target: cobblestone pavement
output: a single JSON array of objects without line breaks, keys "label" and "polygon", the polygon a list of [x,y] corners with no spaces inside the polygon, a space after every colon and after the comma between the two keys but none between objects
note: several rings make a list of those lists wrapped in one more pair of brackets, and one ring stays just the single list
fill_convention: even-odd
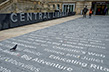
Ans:
[{"label": "cobblestone pavement", "polygon": [[[39,30],[35,31],[19,36],[5,40],[0,42],[0,71],[3,72],[109,72],[109,16],[93,16],[91,19],[87,18],[80,18],[73,20],[68,21],[54,26],[49,27]],[[9,49],[16,45],[17,44],[18,45],[16,51],[10,51]]]}]

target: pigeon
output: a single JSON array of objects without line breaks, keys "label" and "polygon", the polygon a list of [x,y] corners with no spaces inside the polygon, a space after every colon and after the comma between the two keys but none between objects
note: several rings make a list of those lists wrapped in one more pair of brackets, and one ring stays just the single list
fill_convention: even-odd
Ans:
[{"label": "pigeon", "polygon": [[13,48],[10,49],[10,51],[15,51],[17,47],[17,43]]}]

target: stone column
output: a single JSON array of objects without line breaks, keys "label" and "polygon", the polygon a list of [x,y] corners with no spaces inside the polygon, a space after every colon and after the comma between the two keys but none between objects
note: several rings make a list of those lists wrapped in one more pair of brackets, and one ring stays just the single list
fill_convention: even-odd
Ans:
[{"label": "stone column", "polygon": [[75,7],[76,14],[81,14],[81,11],[84,7],[84,2],[76,2],[76,9]]}]

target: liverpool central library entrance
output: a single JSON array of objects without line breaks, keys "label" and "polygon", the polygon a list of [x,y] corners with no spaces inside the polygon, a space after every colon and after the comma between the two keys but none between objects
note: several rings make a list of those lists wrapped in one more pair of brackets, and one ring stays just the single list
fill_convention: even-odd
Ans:
[{"label": "liverpool central library entrance", "polygon": [[95,15],[105,15],[105,13],[104,13],[106,6],[108,9],[106,14],[109,15],[109,1],[105,1],[107,2],[92,2],[92,6],[94,14]]}]

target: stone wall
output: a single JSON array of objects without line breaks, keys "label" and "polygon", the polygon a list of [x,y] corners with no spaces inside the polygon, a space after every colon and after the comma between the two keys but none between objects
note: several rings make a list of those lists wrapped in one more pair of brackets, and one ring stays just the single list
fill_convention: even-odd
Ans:
[{"label": "stone wall", "polygon": [[34,10],[34,4],[30,2],[25,2],[27,3],[17,3],[16,6],[16,12],[19,12],[17,13],[22,12],[28,12]]},{"label": "stone wall", "polygon": [[[109,1],[109,0],[58,0],[52,1],[54,0],[48,0],[49,1],[47,2],[47,0],[45,2],[46,2],[48,3],[46,3],[42,5],[42,2],[43,1],[39,0],[35,1],[38,2],[38,1],[41,2],[40,4],[36,4],[36,5],[35,7],[34,1],[29,0],[24,2],[23,1],[25,0],[13,0],[14,2],[9,5],[5,5],[4,7],[6,7],[2,9],[1,8],[0,13],[4,13],[17,12],[54,12],[57,8],[57,4],[61,5],[60,6],[60,11],[62,11],[62,4],[67,2],[70,3],[75,2],[76,6],[75,7],[76,14],[81,14],[81,12],[85,5],[86,6],[87,4],[88,8],[89,9],[90,9],[92,4],[92,1]],[[53,3],[55,6],[55,8],[53,8]],[[22,2],[17,2],[20,1]]]},{"label": "stone wall", "polygon": [[76,3],[76,14],[82,14],[82,11],[85,5],[86,6],[87,4],[87,8],[90,9],[92,4],[92,2],[83,2],[79,1],[77,2]]},{"label": "stone wall", "polygon": [[27,11],[32,10],[33,6],[34,7],[32,3],[13,3],[9,5],[0,11],[0,13],[4,13],[17,12],[23,12]]}]

